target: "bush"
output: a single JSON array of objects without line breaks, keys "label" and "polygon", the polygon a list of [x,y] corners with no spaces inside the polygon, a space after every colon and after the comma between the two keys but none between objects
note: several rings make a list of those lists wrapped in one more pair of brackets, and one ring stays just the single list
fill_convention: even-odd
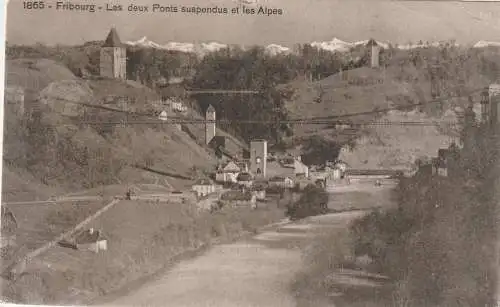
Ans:
[{"label": "bush", "polygon": [[311,184],[311,185],[306,186],[303,193],[298,201],[293,203],[287,207],[287,216],[294,220],[301,219],[309,216],[313,216],[328,213],[328,208],[327,206],[329,197],[324,189]]}]

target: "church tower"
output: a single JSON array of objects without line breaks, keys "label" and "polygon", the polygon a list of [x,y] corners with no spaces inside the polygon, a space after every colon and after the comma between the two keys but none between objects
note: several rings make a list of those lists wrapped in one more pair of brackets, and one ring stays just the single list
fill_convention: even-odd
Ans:
[{"label": "church tower", "polygon": [[216,125],[215,121],[216,119],[216,115],[215,108],[211,105],[210,104],[206,112],[206,121],[205,125],[206,135],[205,134],[206,141],[207,146],[216,135]]},{"label": "church tower", "polygon": [[368,46],[370,49],[370,56],[371,68],[378,68],[380,65],[380,47],[374,39],[370,39],[367,44],[367,48]]},{"label": "church tower", "polygon": [[104,43],[101,48],[100,55],[100,76],[107,78],[120,79],[126,79],[126,48],[122,43],[115,28],[112,28],[109,33]]}]

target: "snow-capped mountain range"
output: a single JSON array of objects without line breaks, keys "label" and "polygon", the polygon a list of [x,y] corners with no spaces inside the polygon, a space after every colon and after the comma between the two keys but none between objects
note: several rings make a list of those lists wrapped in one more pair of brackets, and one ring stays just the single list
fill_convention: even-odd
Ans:
[{"label": "snow-capped mountain range", "polygon": [[[216,42],[204,43],[197,44],[191,43],[169,42],[162,45],[147,39],[147,37],[144,37],[136,41],[129,41],[125,43],[129,45],[152,48],[191,53],[195,53],[202,56],[208,53],[228,47],[228,45]],[[367,44],[369,40],[365,40],[356,42],[347,42],[334,37],[331,41],[315,42],[309,43],[314,47],[328,51],[335,52],[346,52],[355,47]],[[437,47],[445,43],[440,42],[433,42],[429,43],[423,43],[399,45],[394,45],[394,47],[404,50],[426,47]],[[285,54],[293,51],[289,48],[276,44],[270,44],[265,47],[265,50],[271,55]],[[500,42],[479,41],[472,47],[477,48],[482,48],[491,46],[500,47]],[[377,44],[383,48],[388,48],[390,44],[385,42],[377,41]]]}]

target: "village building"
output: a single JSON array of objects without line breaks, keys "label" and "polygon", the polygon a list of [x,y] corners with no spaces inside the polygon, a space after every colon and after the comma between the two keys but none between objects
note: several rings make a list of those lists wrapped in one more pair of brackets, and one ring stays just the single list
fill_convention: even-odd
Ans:
[{"label": "village building", "polygon": [[80,233],[75,237],[74,241],[78,250],[82,250],[91,251],[96,253],[107,250],[107,240],[104,236],[101,231],[91,228],[87,230]]},{"label": "village building", "polygon": [[167,121],[168,119],[168,114],[166,110],[163,110],[159,115],[159,120],[163,121]]},{"label": "village building", "polygon": [[59,246],[64,247],[85,251],[91,251],[95,253],[99,253],[101,251],[106,251],[108,246],[106,238],[101,231],[90,228],[91,229],[84,230],[77,233],[73,238],[69,240],[65,240],[58,242]]},{"label": "village building", "polygon": [[255,193],[248,191],[227,191],[221,195],[220,200],[224,205],[232,206],[245,207],[255,207],[257,199]]},{"label": "village building", "polygon": [[268,183],[270,187],[290,188],[293,188],[294,186],[294,182],[292,178],[285,176],[276,176],[269,179]]},{"label": "village building", "polygon": [[235,162],[231,161],[226,164],[226,165],[222,166],[217,170],[216,175],[216,181],[225,183],[232,182],[236,183],[237,181],[237,177],[241,170],[240,168]]},{"label": "village building", "polygon": [[237,175],[237,183],[245,187],[251,187],[253,184],[254,179],[251,173],[243,172]]},{"label": "village building", "polygon": [[442,148],[438,150],[438,156],[434,161],[435,169],[436,169],[435,173],[439,176],[443,177],[447,177],[454,176],[458,169],[458,149],[452,145],[450,148],[446,149]]},{"label": "village building", "polygon": [[209,194],[216,192],[218,188],[211,180],[207,179],[201,179],[197,181],[196,181],[194,185],[192,186],[192,190],[195,192],[198,197],[203,197]]},{"label": "village building", "polygon": [[236,164],[239,168],[241,172],[249,172],[249,166],[248,168],[249,160],[240,160],[235,162]]},{"label": "village building", "polygon": [[309,168],[301,161],[301,157],[299,156],[295,159],[294,160],[294,173],[296,177],[303,178],[308,178],[309,176]]},{"label": "village building", "polygon": [[258,177],[265,178],[267,173],[267,154],[268,156],[267,147],[267,140],[252,140],[250,146],[250,171]]},{"label": "village building", "polygon": [[114,79],[121,79],[125,80],[127,76],[126,71],[126,47],[121,41],[115,28],[112,28],[109,33],[104,43],[101,48],[100,53],[100,76],[102,77]]},{"label": "village building", "polygon": [[162,97],[161,101],[160,101],[162,106],[168,108],[171,112],[180,113],[186,113],[188,109],[188,108],[183,101],[179,98],[174,97],[170,97],[166,98],[167,97]]}]

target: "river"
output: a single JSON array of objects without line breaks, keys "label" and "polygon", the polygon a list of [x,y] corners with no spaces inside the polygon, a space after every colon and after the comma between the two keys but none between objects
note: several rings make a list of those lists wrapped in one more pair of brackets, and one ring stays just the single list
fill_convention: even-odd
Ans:
[{"label": "river", "polygon": [[[273,230],[265,231],[251,238],[243,239],[234,243],[215,246],[203,254],[193,259],[180,262],[168,272],[158,278],[150,281],[137,290],[116,299],[107,305],[132,306],[206,306],[228,307],[241,306],[297,306],[294,295],[290,292],[290,285],[302,268],[302,252],[316,236],[328,229],[339,227],[344,228],[354,219],[363,215],[363,211],[348,211],[309,218],[293,223],[284,224]],[[330,190],[331,195],[329,206],[333,211],[352,208],[365,209],[378,206],[387,205],[392,185],[384,185],[375,189],[373,185],[359,183],[347,188]]]}]

